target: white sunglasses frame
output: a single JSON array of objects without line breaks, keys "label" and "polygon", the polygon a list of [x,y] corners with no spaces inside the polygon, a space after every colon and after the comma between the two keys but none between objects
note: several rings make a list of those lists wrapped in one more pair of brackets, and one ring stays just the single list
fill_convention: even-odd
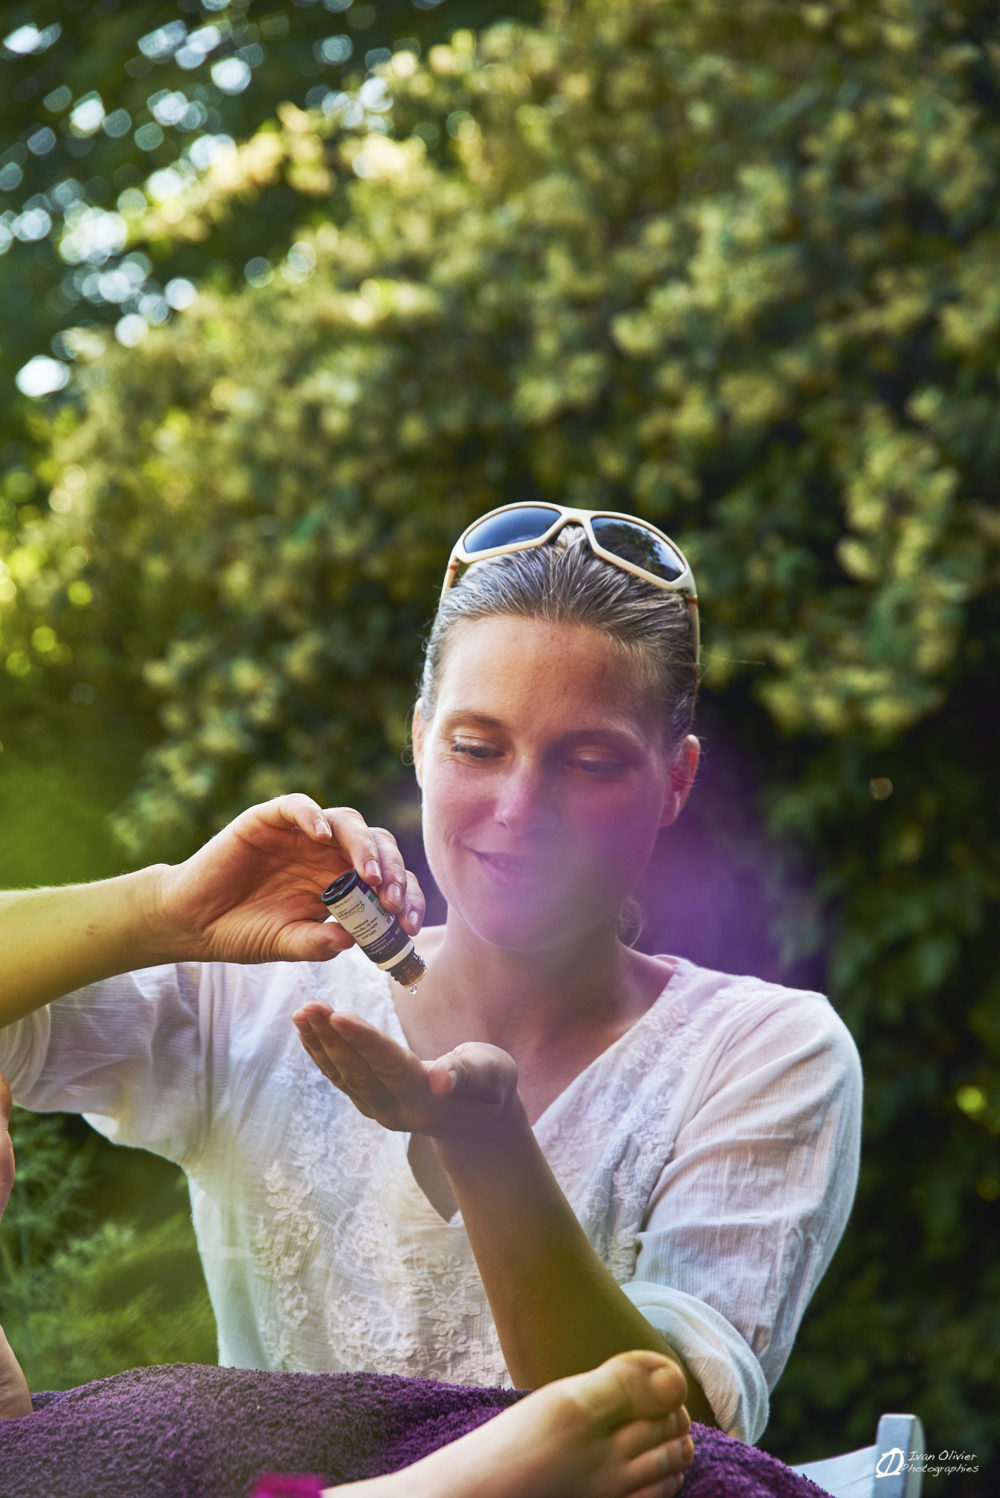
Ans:
[{"label": "white sunglasses frame", "polygon": [[[546,545],[565,524],[579,524],[584,529],[591,551],[598,557],[619,569],[641,578],[663,591],[680,593],[687,604],[694,634],[696,662],[700,657],[700,629],[698,600],[693,572],[684,554],[673,540],[657,527],[644,519],[621,512],[585,510],[564,506],[548,500],[512,502],[485,513],[467,526],[452,550],[446,570],[438,606],[458,580],[458,570],[492,558]],[[678,578],[671,580],[660,577],[604,548],[596,538],[591,522],[595,518],[622,520],[646,529],[666,543],[682,562],[685,569]],[[470,554],[465,549],[464,542],[467,535],[486,520],[518,509],[551,509],[556,512],[552,525],[539,537],[507,543]]]}]

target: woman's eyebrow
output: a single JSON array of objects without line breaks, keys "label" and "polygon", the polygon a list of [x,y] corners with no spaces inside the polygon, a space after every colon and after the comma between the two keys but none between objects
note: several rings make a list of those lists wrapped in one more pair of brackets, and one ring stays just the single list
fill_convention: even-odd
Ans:
[{"label": "woman's eyebrow", "polygon": [[506,726],[503,721],[491,715],[473,710],[458,710],[450,713],[441,720],[441,728],[443,732],[447,732],[463,724],[471,724],[487,728],[502,728]]},{"label": "woman's eyebrow", "polygon": [[[608,725],[585,725],[570,729],[559,735],[560,741],[572,743],[599,741],[610,745],[635,747],[641,740],[639,735],[628,730]],[[507,731],[507,723],[491,714],[470,709],[452,711],[441,720],[441,732],[447,734],[462,726],[472,726],[496,730]]]}]

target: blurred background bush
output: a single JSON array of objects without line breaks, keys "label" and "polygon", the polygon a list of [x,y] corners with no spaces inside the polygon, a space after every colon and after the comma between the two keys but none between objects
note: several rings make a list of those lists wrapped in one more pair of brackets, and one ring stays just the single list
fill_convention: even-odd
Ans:
[{"label": "blurred background bush", "polygon": [[[353,803],[397,829],[416,866],[422,861],[404,748],[420,649],[451,540],[475,514],[516,496],[643,513],[680,539],[699,577],[705,636],[702,785],[647,878],[645,946],[828,991],[860,1044],[868,1083],[859,1205],[777,1391],[765,1446],[793,1460],[868,1441],[881,1408],[917,1409],[934,1448],[974,1452],[981,1475],[938,1479],[932,1491],[981,1494],[997,1437],[1000,986],[988,912],[1000,889],[994,708],[998,615],[1000,32],[984,0],[660,0],[502,5],[463,0],[344,0],[7,3],[0,59],[0,290],[5,308],[0,426],[0,881],[15,884],[91,877],[187,852],[243,805],[290,788]],[[96,1143],[81,1122],[16,1116],[24,1172],[0,1240],[0,1308],[36,1387],[73,1383],[136,1362],[213,1358],[212,1328],[175,1174],[161,1162]]]}]

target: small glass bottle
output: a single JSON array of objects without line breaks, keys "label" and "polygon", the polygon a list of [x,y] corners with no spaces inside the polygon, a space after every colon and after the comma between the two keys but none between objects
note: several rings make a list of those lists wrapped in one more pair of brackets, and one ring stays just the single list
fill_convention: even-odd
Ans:
[{"label": "small glass bottle", "polygon": [[424,975],[425,964],[415,950],[413,942],[395,917],[385,910],[374,891],[353,869],[338,878],[323,891],[321,898],[333,917],[351,934],[368,957],[396,981],[412,990]]}]

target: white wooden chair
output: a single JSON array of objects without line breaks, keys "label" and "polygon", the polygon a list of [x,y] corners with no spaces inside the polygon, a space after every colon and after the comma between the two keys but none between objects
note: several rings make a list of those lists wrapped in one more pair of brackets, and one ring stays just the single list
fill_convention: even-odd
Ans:
[{"label": "white wooden chair", "polygon": [[924,1434],[921,1420],[916,1415],[886,1413],[880,1417],[875,1444],[852,1452],[795,1466],[792,1470],[807,1477],[835,1498],[920,1498],[922,1476],[920,1457],[924,1455]]}]

